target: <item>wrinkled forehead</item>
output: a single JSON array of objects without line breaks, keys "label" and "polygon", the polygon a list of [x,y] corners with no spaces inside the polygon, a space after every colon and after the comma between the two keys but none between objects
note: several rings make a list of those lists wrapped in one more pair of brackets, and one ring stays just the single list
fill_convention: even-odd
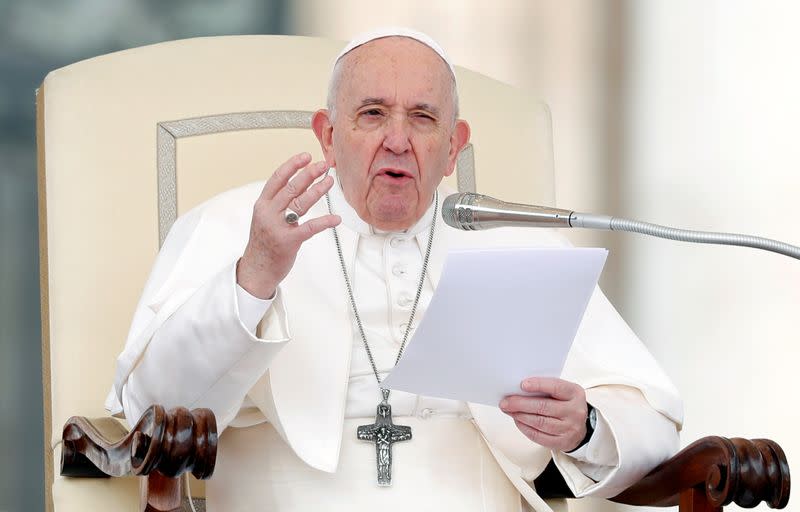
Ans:
[{"label": "wrinkled forehead", "polygon": [[448,62],[441,57],[437,52],[426,45],[414,39],[401,36],[389,36],[372,40],[357,47],[343,55],[336,61],[351,67],[357,67],[369,63],[384,62],[413,67],[430,67],[442,72],[446,76],[454,76]]}]

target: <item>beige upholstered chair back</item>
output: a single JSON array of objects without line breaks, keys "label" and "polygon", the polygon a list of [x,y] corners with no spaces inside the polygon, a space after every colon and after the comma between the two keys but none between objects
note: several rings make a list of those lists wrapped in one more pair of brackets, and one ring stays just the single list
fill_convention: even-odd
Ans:
[{"label": "beige upholstered chair back", "polygon": [[[115,359],[122,348],[137,300],[164,236],[176,216],[225,189],[267,178],[278,164],[295,152],[310,151],[316,160],[322,156],[309,125],[310,113],[324,105],[330,67],[343,42],[305,37],[241,36],[182,40],[105,55],[50,72],[38,92],[38,121],[41,275],[47,490],[56,510],[137,510],[137,485],[132,479],[72,480],[61,478],[58,474],[61,427],[70,415],[105,416],[103,403],[113,379]],[[553,204],[553,179],[550,117],[546,108],[519,91],[471,71],[458,69],[462,116],[472,123],[472,143],[460,155],[457,176],[449,178],[453,187],[482,192],[509,200]]]}]

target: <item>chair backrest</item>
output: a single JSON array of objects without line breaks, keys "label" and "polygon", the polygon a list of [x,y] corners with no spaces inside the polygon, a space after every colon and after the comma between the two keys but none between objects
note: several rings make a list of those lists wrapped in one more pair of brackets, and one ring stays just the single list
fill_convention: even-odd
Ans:
[{"label": "chair backrest", "polygon": [[[103,402],[113,379],[115,360],[123,346],[132,314],[160,244],[175,217],[225,189],[267,178],[276,166],[294,152],[310,151],[316,160],[322,156],[309,125],[310,114],[325,103],[328,77],[334,57],[345,43],[339,41],[291,36],[235,36],[182,40],[123,51],[83,61],[49,73],[37,94],[43,363],[45,408],[47,502],[58,510],[137,509],[137,485],[130,479],[73,482],[58,476],[58,444],[63,423],[71,416],[104,416]],[[550,116],[545,106],[518,90],[461,67],[457,71],[462,116],[472,123],[472,144],[460,154],[457,174],[448,179],[455,189],[478,191],[513,201],[553,204],[553,163]]]}]

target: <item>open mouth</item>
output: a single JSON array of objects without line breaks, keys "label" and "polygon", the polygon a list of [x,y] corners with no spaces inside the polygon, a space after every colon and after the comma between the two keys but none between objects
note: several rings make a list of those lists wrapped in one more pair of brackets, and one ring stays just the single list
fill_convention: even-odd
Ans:
[{"label": "open mouth", "polygon": [[411,179],[412,175],[405,171],[397,169],[383,169],[380,174],[380,175],[393,180],[401,181],[407,179]]}]

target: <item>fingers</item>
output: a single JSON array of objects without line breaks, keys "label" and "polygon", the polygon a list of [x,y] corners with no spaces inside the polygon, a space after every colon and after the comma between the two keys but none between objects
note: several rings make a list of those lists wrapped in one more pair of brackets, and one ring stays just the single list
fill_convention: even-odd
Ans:
[{"label": "fingers", "polygon": [[520,387],[524,391],[530,393],[542,393],[559,400],[572,400],[585,393],[583,388],[577,384],[557,378],[543,377],[531,377],[523,380]]},{"label": "fingers", "polygon": [[532,414],[522,413],[515,413],[510,415],[517,422],[522,423],[536,430],[552,435],[563,435],[571,432],[572,428],[570,424],[560,419]]},{"label": "fingers", "polygon": [[287,207],[290,208],[301,216],[305,215],[311,207],[321,199],[330,189],[334,183],[333,177],[327,176],[310,187],[301,194],[290,200]]},{"label": "fingers", "polygon": [[504,398],[500,405],[500,409],[508,414],[519,413],[524,413],[556,418],[563,418],[575,407],[571,403],[553,399],[548,397],[532,397],[517,395],[512,395]]},{"label": "fingers", "polygon": [[310,157],[309,153],[300,153],[292,157],[281,165],[267,181],[256,204],[257,215],[273,225],[280,231],[289,228],[288,236],[298,242],[302,242],[324,229],[337,225],[340,221],[329,218],[313,223],[302,230],[298,230],[298,224],[286,224],[284,213],[289,208],[301,217],[330,190],[334,183],[334,178],[327,176],[318,182],[313,183],[329,169],[328,165],[323,160],[309,165]]},{"label": "fingers", "polygon": [[298,227],[296,231],[297,231],[300,243],[309,239],[315,235],[327,229],[337,226],[341,222],[341,218],[339,215],[332,214],[308,220]]},{"label": "fingers", "polygon": [[549,434],[531,427],[528,425],[519,421],[515,421],[517,428],[532,441],[547,448],[564,451],[568,451],[574,448],[574,443],[571,439],[556,435]]},{"label": "fingers", "polygon": [[[325,173],[328,169],[326,162],[322,161],[308,165],[306,168],[299,172],[280,189],[275,195],[273,199],[276,208],[282,211],[287,208],[290,208],[301,215],[322,196],[323,192],[317,196],[316,200],[308,202],[309,197],[302,201],[301,196],[306,193],[313,182]],[[333,178],[328,178],[326,192],[333,182]]]},{"label": "fingers", "polygon": [[295,175],[297,171],[310,163],[311,155],[305,152],[294,155],[285,162],[281,164],[267,181],[260,196],[262,200],[271,200],[279,191],[285,187],[291,177]]},{"label": "fingers", "polygon": [[585,436],[587,408],[584,389],[577,384],[555,378],[541,378],[536,377],[525,379],[520,385],[524,391],[541,394],[537,396],[511,395],[505,397],[500,403],[500,409],[513,418],[520,431],[535,442],[549,448],[565,451],[573,450]]}]

